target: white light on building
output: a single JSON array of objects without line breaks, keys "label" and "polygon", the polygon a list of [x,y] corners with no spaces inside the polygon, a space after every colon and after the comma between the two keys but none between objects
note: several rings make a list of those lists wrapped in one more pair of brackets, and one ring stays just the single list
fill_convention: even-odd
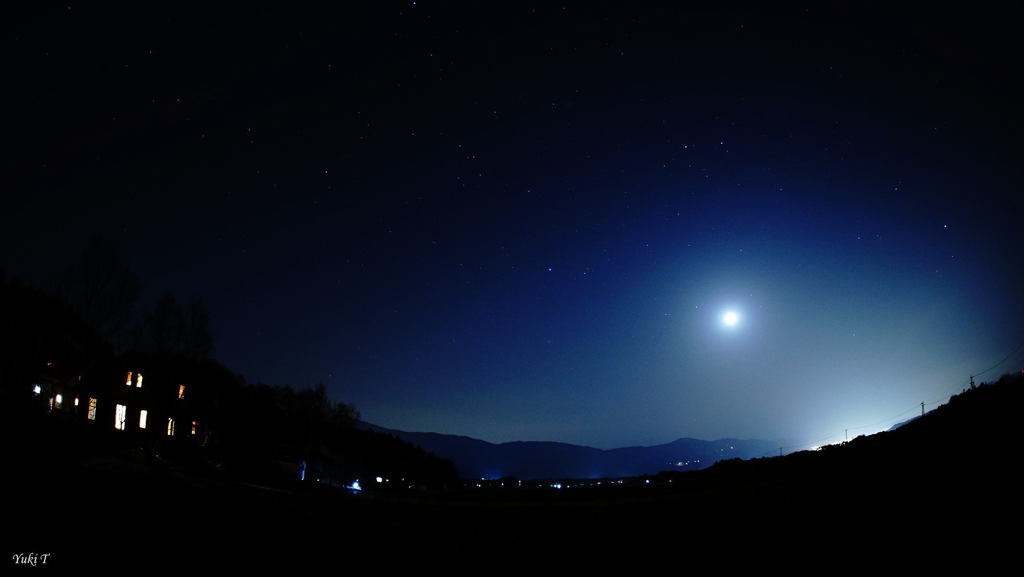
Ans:
[{"label": "white light on building", "polygon": [[116,404],[115,423],[115,429],[120,430],[125,430],[125,426],[127,410],[127,406],[120,404]]}]

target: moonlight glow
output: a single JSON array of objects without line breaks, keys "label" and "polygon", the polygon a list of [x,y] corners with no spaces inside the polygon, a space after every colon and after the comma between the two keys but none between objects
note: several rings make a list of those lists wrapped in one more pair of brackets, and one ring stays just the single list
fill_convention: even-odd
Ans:
[{"label": "moonlight glow", "polygon": [[735,327],[739,322],[740,318],[737,312],[729,310],[725,312],[722,317],[722,323],[727,327]]}]

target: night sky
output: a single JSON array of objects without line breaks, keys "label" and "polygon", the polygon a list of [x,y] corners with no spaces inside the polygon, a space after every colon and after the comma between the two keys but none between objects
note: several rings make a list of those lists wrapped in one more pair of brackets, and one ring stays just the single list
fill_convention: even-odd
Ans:
[{"label": "night sky", "polygon": [[[920,403],[942,401],[1022,344],[1022,302],[1021,35],[1010,13],[930,6],[924,11],[861,3],[749,10],[643,4],[418,1],[275,8],[28,2],[4,16],[5,181],[0,219],[0,269],[39,287],[49,286],[94,236],[119,241],[124,259],[145,283],[141,309],[163,294],[202,297],[211,313],[218,359],[251,382],[308,386],[322,381],[335,399],[355,403],[366,420],[385,427],[462,434],[491,441],[554,440],[608,448],[695,438],[762,438],[797,447],[875,431],[920,412]],[[1012,356],[978,381],[1021,368],[1024,355]]]}]

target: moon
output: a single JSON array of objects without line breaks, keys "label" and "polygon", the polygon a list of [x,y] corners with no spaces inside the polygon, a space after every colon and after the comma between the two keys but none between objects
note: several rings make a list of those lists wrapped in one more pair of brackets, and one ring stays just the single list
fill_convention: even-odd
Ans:
[{"label": "moon", "polygon": [[725,312],[722,316],[722,323],[727,327],[734,327],[739,323],[740,319],[739,314],[734,311],[730,310]]}]

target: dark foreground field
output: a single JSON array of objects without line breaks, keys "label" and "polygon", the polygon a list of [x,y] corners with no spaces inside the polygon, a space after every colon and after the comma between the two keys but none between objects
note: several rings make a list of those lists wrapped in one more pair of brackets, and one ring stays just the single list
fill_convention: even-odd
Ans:
[{"label": "dark foreground field", "polygon": [[1021,511],[1017,426],[1022,384],[1020,377],[965,393],[931,414],[896,431],[858,439],[846,445],[779,458],[721,463],[710,470],[659,477],[653,485],[552,491],[466,491],[351,494],[312,484],[268,487],[226,478],[157,468],[127,456],[91,451],[88,438],[76,436],[74,428],[28,419],[6,433],[4,549],[10,561],[18,553],[48,553],[46,570],[95,569],[102,571],[276,567],[368,573],[394,566],[465,568],[488,572],[502,568],[625,562],[635,566],[718,567],[799,566],[809,569],[857,565],[882,569],[957,562],[979,570],[1011,557],[1021,541],[1016,527]]}]

